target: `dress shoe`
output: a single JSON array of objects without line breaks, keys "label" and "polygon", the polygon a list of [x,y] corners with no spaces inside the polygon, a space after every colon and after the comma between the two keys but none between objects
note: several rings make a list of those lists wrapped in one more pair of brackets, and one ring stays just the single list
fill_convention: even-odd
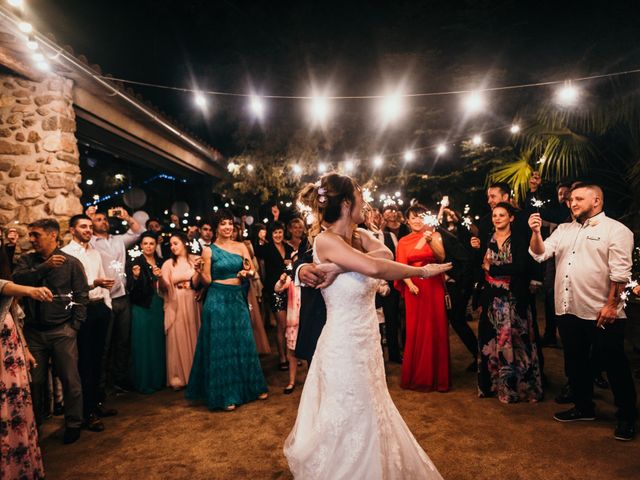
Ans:
[{"label": "dress shoe", "polygon": [[284,394],[287,395],[292,394],[295,389],[295,384],[290,384],[285,387],[283,391]]},{"label": "dress shoe", "polygon": [[559,404],[565,404],[574,403],[574,397],[573,393],[569,384],[565,384],[562,388],[560,392],[555,398],[555,402]]},{"label": "dress shoe", "polygon": [[593,381],[595,386],[602,389],[609,389],[609,383],[601,374],[597,376],[596,376]]},{"label": "dress shoe", "polygon": [[98,403],[98,404],[95,409],[94,412],[97,416],[101,418],[114,416],[118,414],[117,410],[113,408],[107,408],[102,404],[104,403]]},{"label": "dress shoe", "polygon": [[596,418],[593,412],[583,412],[578,409],[574,407],[568,410],[556,413],[553,418],[560,422],[588,421],[592,421]]},{"label": "dress shoe", "polygon": [[80,437],[81,432],[81,428],[77,427],[66,427],[64,432],[63,441],[64,444],[70,444],[76,442]]},{"label": "dress shoe", "polygon": [[614,432],[614,439],[622,441],[631,441],[635,437],[636,431],[635,422],[625,421],[619,421],[616,428]]},{"label": "dress shoe", "polygon": [[102,421],[98,416],[94,414],[90,414],[86,420],[84,426],[89,430],[95,432],[100,432],[104,431],[105,427]]}]

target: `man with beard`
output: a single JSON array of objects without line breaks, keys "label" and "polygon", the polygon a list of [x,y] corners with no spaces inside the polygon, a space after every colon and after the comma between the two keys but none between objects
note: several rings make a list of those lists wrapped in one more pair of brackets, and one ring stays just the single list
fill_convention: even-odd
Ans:
[{"label": "man with beard", "polygon": [[632,265],[633,233],[618,221],[608,218],[603,211],[604,199],[602,189],[594,184],[583,183],[572,186],[570,205],[575,221],[561,225],[544,241],[540,232],[542,221],[539,214],[532,214],[528,222],[531,228],[530,253],[536,261],[541,262],[555,256],[556,268],[555,291],[555,310],[558,317],[558,327],[563,341],[565,365],[574,398],[575,408],[554,414],[554,418],[561,422],[595,419],[592,373],[590,355],[592,348],[596,349],[607,373],[618,409],[618,423],[613,436],[618,440],[632,440],[635,435],[635,422],[637,418],[636,393],[629,363],[624,350],[624,335],[626,319],[620,295],[630,277]]},{"label": "man with beard", "polygon": [[79,373],[81,378],[83,395],[83,414],[86,428],[92,431],[99,432],[104,430],[104,425],[98,414],[100,399],[100,380],[102,376],[102,359],[104,352],[107,329],[111,318],[111,301],[109,290],[114,286],[114,280],[106,277],[99,252],[89,244],[93,231],[92,221],[87,215],[74,215],[69,222],[70,232],[72,236],[71,242],[60,250],[78,259],[83,265],[87,279],[89,290],[88,294],[89,300],[87,307],[87,318],[78,332]]}]

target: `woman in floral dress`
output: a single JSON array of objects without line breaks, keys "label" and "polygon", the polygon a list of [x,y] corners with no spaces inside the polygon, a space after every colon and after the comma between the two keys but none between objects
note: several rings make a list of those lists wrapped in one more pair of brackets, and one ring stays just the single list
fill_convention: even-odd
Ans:
[{"label": "woman in floral dress", "polygon": [[38,444],[38,434],[32,406],[28,370],[35,362],[26,345],[21,327],[22,312],[14,301],[14,297],[28,296],[39,301],[52,301],[52,293],[45,287],[30,287],[18,285],[8,280],[9,274],[9,266],[4,253],[0,253],[0,359],[2,363],[0,367],[0,476],[1,480],[24,479],[45,479],[41,453]]},{"label": "woman in floral dress", "polygon": [[495,231],[489,240],[482,266],[484,271],[484,282],[481,295],[482,312],[478,327],[479,348],[478,393],[480,397],[497,396],[502,403],[509,403],[523,401],[536,402],[542,399],[541,371],[535,341],[528,289],[529,280],[527,274],[527,239],[512,235],[511,223],[514,219],[514,209],[509,203],[500,203],[493,209],[492,218]]}]

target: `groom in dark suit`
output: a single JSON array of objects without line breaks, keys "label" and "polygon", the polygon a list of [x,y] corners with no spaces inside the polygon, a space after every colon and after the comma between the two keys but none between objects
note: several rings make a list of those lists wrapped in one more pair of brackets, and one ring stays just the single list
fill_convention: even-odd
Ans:
[{"label": "groom in dark suit", "polygon": [[300,246],[300,252],[298,260],[294,266],[295,276],[295,281],[301,285],[301,296],[298,333],[295,352],[296,358],[303,359],[311,363],[319,337],[326,322],[326,306],[320,289],[331,285],[339,273],[343,272],[336,266],[335,271],[325,272],[318,269],[313,261],[313,248],[305,241]]}]

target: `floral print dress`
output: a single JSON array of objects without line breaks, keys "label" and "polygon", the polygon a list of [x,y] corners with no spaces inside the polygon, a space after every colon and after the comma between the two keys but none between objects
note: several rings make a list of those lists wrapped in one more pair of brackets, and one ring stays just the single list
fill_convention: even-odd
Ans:
[{"label": "floral print dress", "polygon": [[[1,363],[0,368],[0,480],[27,479],[41,479],[45,477],[41,454],[38,444],[38,434],[32,406],[32,400],[29,386],[28,369],[18,325],[10,311],[16,312],[18,308],[11,308],[12,297],[0,296],[0,359]],[[0,293],[7,282],[0,280]]]},{"label": "floral print dress", "polygon": [[[525,316],[520,315],[516,308],[516,299],[510,289],[511,276],[492,277],[486,272],[482,306],[483,308],[478,327],[478,334],[480,355],[478,361],[478,397],[497,396],[502,403],[510,403],[525,401],[535,402],[541,400],[543,395],[539,360],[535,342],[531,310],[527,307]],[[500,248],[493,236],[487,247],[487,259],[491,265],[504,265],[512,263],[511,242],[509,237]]]}]

